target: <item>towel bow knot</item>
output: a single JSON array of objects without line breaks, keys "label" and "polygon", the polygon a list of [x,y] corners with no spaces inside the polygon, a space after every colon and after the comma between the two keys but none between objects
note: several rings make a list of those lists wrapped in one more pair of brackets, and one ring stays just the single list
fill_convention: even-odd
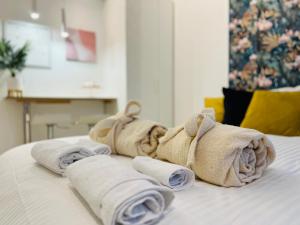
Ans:
[{"label": "towel bow knot", "polygon": [[193,137],[200,137],[204,135],[208,130],[210,130],[215,123],[215,113],[213,109],[203,109],[201,113],[197,114],[192,117],[185,123],[184,128],[188,136]]},{"label": "towel bow knot", "polygon": [[[127,117],[134,117],[140,114],[141,110],[141,104],[139,102],[135,101],[129,101],[126,106],[123,114],[124,115]],[[133,111],[135,105],[136,109],[134,110]]]},{"label": "towel bow knot", "polygon": [[139,102],[135,101],[129,101],[126,106],[124,111],[119,113],[115,116],[113,118],[113,126],[111,127],[112,133],[111,137],[108,139],[110,139],[109,144],[114,152],[116,152],[115,144],[117,136],[124,127],[126,124],[130,123],[137,118],[141,111],[141,105]]},{"label": "towel bow knot", "polygon": [[188,136],[193,137],[194,139],[191,144],[188,155],[187,160],[186,167],[191,168],[195,158],[195,154],[198,144],[198,143],[202,136],[215,126],[215,113],[213,109],[208,108],[203,110],[202,111],[202,112],[193,116],[185,123],[184,128],[184,129]]}]

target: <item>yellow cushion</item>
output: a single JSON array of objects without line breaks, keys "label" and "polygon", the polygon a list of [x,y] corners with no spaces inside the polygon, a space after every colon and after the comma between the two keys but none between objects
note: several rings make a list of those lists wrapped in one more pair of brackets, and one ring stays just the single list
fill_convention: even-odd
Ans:
[{"label": "yellow cushion", "polygon": [[245,116],[245,117],[241,124],[241,127],[250,128],[258,130],[264,133],[271,134],[290,136],[300,136],[300,92],[282,92],[260,91],[256,91],[254,94]]},{"label": "yellow cushion", "polygon": [[217,122],[222,122],[224,117],[224,99],[223,97],[220,97],[216,98],[205,98],[204,103],[206,108],[214,108],[216,114],[216,118]]}]

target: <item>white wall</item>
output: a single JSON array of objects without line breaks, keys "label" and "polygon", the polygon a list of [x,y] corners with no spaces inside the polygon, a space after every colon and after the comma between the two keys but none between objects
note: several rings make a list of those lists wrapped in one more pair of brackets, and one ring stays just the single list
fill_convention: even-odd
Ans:
[{"label": "white wall", "polygon": [[[62,0],[54,0],[50,1],[44,0],[38,1],[38,8],[41,14],[41,19],[36,22],[49,26],[52,30],[51,57],[51,69],[26,68],[22,74],[24,81],[24,94],[27,95],[55,95],[58,93],[62,95],[75,95],[79,94],[84,95],[84,91],[82,88],[82,82],[90,80],[94,80],[102,84],[103,74],[102,70],[103,66],[101,54],[104,48],[104,36],[105,30],[102,15],[102,1],[96,0],[70,0],[66,1],[67,22],[69,27],[75,28],[79,28],[96,32],[97,42],[97,53],[98,51],[97,63],[82,63],[67,61],[65,55],[65,43],[63,39],[60,35],[61,19],[60,10],[64,5]],[[12,19],[33,22],[29,16],[31,4],[31,0],[1,0],[0,18],[4,19]],[[104,86],[102,91],[104,92],[106,87]]]},{"label": "white wall", "polygon": [[118,97],[118,108],[122,110],[125,106],[127,101],[127,74],[126,70],[127,66],[126,57],[126,0],[103,0],[104,4],[103,9],[104,22],[105,30],[104,34],[105,40],[105,48],[103,52],[104,74],[103,84],[108,88],[107,92],[112,93]]},{"label": "white wall", "polygon": [[[127,0],[127,26],[128,94],[128,98],[138,98],[143,104],[144,108],[143,117],[162,121],[168,125],[172,125],[172,110],[175,115],[175,124],[180,124],[203,107],[203,99],[207,96],[222,96],[221,86],[227,86],[228,56],[228,30],[229,4],[228,0],[209,1],[205,0],[173,0],[175,11],[173,20],[169,0]],[[173,22],[175,26],[174,33],[174,47],[172,38]],[[174,72],[174,83],[170,74],[173,66]],[[174,50],[174,65],[171,59]],[[174,111],[172,104],[174,96]]]},{"label": "white wall", "polygon": [[[175,41],[174,45],[175,57],[174,69],[175,123],[181,123],[193,113],[199,111],[202,105],[204,96],[221,96],[221,87],[227,85],[228,58],[228,9],[229,5],[227,0],[218,1],[196,0],[174,0],[175,8],[175,30],[174,35]],[[54,67],[52,71],[36,70],[32,69],[24,72],[25,76],[25,83],[28,91],[50,90],[58,90],[62,88],[68,90],[80,89],[81,82],[87,79],[98,79],[107,94],[116,94],[119,98],[119,106],[124,107],[126,101],[126,19],[134,20],[134,14],[126,15],[126,0],[68,0],[68,19],[70,26],[86,28],[97,32],[99,60],[98,65],[89,65],[71,62],[60,63],[63,58],[61,41],[58,35],[54,36],[55,46],[52,50],[60,60],[54,61]],[[170,21],[163,20],[165,24],[159,24],[158,15],[166,12],[151,15],[151,9],[153,13],[158,2],[165,4],[164,0],[156,1],[144,0],[144,5],[139,4],[143,1],[133,0],[127,0],[136,6],[135,11],[131,9],[130,13],[137,13],[136,18],[143,18],[143,20],[136,20],[135,25],[143,28],[143,34],[132,32],[127,34],[133,40],[132,45],[136,41],[137,48],[133,54],[136,60],[128,63],[131,67],[127,70],[136,72],[128,86],[129,98],[135,98],[135,94],[131,95],[132,91],[140,95],[143,88],[137,88],[140,83],[143,87],[152,86],[151,90],[142,95],[146,102],[149,97],[158,93],[154,90],[162,90],[165,85],[158,84],[156,79],[151,86],[148,81],[138,76],[141,71],[147,75],[160,74],[155,70],[161,66],[155,60],[157,56],[161,56],[160,52],[151,51],[145,52],[145,48],[149,49],[158,45],[167,45],[168,37],[155,36],[152,32],[161,32],[164,26],[166,30]],[[18,140],[12,140],[8,141],[6,127],[1,125],[0,139],[1,146],[11,146],[21,141],[20,117],[15,116],[21,114],[21,105],[0,101],[0,112],[1,124],[5,121],[10,124],[13,130],[11,136],[18,134]],[[0,0],[0,18],[28,19],[30,0]],[[55,29],[59,29],[60,18],[57,4],[64,2],[59,0],[40,0],[43,12],[40,22],[45,23],[49,22]],[[167,102],[166,98],[172,97],[172,85],[168,92],[161,92],[161,96],[166,97],[163,101],[161,98],[158,104],[162,105]],[[156,44],[150,41],[154,37],[160,39]],[[142,39],[137,38],[135,34],[142,35]],[[160,114],[163,110],[153,111]],[[140,28],[133,27],[134,32]],[[52,81],[58,79],[59,83]],[[148,4],[151,8],[145,8]],[[141,12],[147,13],[141,16]],[[151,27],[145,27],[148,23]],[[138,60],[142,56],[144,60]],[[34,86],[28,86],[31,82]],[[42,84],[47,86],[42,88]]]},{"label": "white wall", "polygon": [[127,53],[128,95],[128,99],[136,99],[140,101],[143,107],[142,112],[142,117],[153,120],[159,121],[169,126],[173,125],[173,35],[173,4],[171,0],[127,0]]},{"label": "white wall", "polygon": [[214,1],[204,0],[174,0],[175,4],[175,124],[185,121],[191,114],[200,110],[205,96],[222,96],[221,90],[222,86],[227,86],[228,56],[228,29],[229,5],[228,0],[218,0]]},{"label": "white wall", "polygon": [[[101,89],[97,95],[112,96],[118,97],[119,106],[124,107],[126,100],[126,63],[125,0],[70,0],[66,1],[58,0],[38,0],[38,6],[41,16],[39,23],[49,26],[52,30],[52,38],[51,51],[52,65],[51,69],[26,68],[22,74],[24,82],[24,95],[63,96],[85,96],[90,93],[82,88],[83,82],[92,80],[100,83]],[[83,63],[66,61],[64,40],[60,37],[61,19],[60,10],[64,2],[66,2],[67,23],[70,28],[79,28],[96,32],[97,40],[97,63]],[[22,109],[21,105],[11,101],[0,99],[0,152],[15,145],[21,144],[23,139],[22,116]],[[9,19],[33,22],[29,16],[31,4],[31,0],[0,0],[0,19],[4,20]],[[10,134],[11,138],[7,138],[7,129],[11,130]]]}]

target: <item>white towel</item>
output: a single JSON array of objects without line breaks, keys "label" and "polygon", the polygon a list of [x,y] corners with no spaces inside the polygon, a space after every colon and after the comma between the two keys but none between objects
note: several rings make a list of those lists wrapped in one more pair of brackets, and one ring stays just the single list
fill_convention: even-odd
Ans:
[{"label": "white towel", "polygon": [[97,154],[106,155],[110,155],[112,151],[111,152],[111,148],[107,145],[100,143],[94,141],[90,139],[79,139],[76,143],[76,145],[83,147],[92,151]]},{"label": "white towel", "polygon": [[133,167],[138,171],[144,174],[152,177],[158,180],[162,184],[170,188],[175,191],[183,190],[193,185],[195,180],[195,176],[193,171],[185,167],[166,162],[165,162],[147,157],[142,156],[138,156],[133,159]]},{"label": "white towel", "polygon": [[40,164],[45,167],[54,172],[62,175],[67,167],[74,162],[82,159],[97,154],[92,151],[84,147],[72,144],[63,141],[53,140],[45,141],[35,144],[32,149],[31,152],[32,157]]},{"label": "white towel", "polygon": [[94,212],[102,221],[104,225],[150,225],[158,223],[163,217],[170,205],[174,197],[173,193],[169,189],[159,186],[158,182],[154,179],[137,172],[132,168],[121,165],[115,160],[108,156],[104,155],[100,156],[96,155],[79,161],[71,165],[67,169],[66,174],[74,187],[86,201]]}]

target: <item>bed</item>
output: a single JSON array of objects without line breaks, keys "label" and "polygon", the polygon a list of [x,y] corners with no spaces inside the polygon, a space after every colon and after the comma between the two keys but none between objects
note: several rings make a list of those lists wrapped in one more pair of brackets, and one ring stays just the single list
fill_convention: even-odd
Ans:
[{"label": "bed", "polygon": [[[266,224],[279,225],[300,225],[300,137],[269,136],[275,146],[277,153],[277,159],[265,173],[261,179],[241,188],[225,188],[212,185],[199,181],[190,189],[175,193],[175,200],[170,211],[159,224],[164,225],[258,225]],[[101,221],[96,217],[76,191],[72,187],[66,178],[59,176],[36,164],[30,155],[30,151],[33,144],[27,144],[12,149],[0,156],[0,225],[101,225]],[[113,156],[122,163],[131,167],[131,159],[126,157]],[[79,137],[63,139],[69,142],[75,142]]]}]

